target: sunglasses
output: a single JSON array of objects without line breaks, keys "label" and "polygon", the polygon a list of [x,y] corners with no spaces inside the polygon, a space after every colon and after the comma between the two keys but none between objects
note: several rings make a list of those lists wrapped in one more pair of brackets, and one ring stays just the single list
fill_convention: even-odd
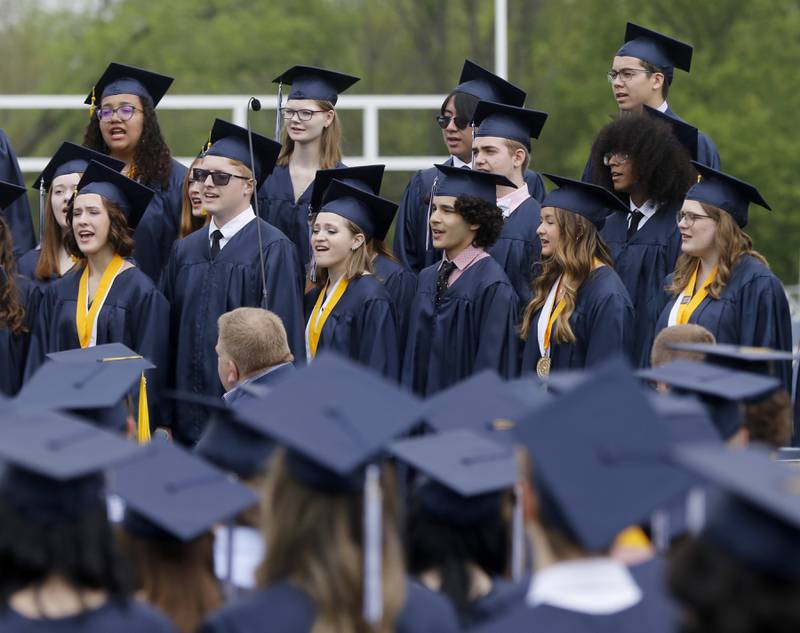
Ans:
[{"label": "sunglasses", "polygon": [[439,127],[443,129],[447,128],[452,120],[457,128],[460,130],[466,129],[465,128],[470,125],[470,121],[461,117],[457,116],[453,117],[445,115],[436,116],[436,120]]},{"label": "sunglasses", "polygon": [[250,178],[224,172],[193,168],[192,171],[192,181],[204,183],[210,175],[213,185],[218,186],[225,186],[229,184],[231,177],[249,181]]}]

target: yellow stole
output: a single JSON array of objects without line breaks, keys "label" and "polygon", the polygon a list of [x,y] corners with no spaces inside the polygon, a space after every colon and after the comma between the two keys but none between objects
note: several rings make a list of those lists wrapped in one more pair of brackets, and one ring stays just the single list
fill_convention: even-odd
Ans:
[{"label": "yellow stole", "polygon": [[[552,311],[548,321],[547,327],[545,331],[543,344],[545,351],[549,350],[550,346],[551,335],[552,329],[556,320],[565,307],[565,301],[564,297],[561,297]],[[593,258],[593,270],[604,264],[597,258]],[[556,293],[557,296],[560,289],[560,283],[559,288]]]},{"label": "yellow stole", "polygon": [[[91,341],[91,333],[96,322],[101,308],[115,278],[124,264],[124,259],[115,254],[101,277],[91,308],[87,308],[88,300],[88,289],[89,267],[85,267],[80,279],[76,313],[76,324],[79,341],[81,348],[87,348]],[[150,439],[150,433],[149,412],[146,388],[146,379],[143,371],[140,380],[137,431],[137,438],[140,443],[147,443]],[[102,362],[107,362],[141,357],[104,358]]]},{"label": "yellow stole", "polygon": [[311,314],[308,327],[309,348],[311,353],[312,358],[316,356],[319,340],[325,323],[329,315],[333,310],[347,289],[349,282],[348,278],[342,277],[334,288],[325,310],[323,311],[323,306],[330,282],[329,280],[319,295]]},{"label": "yellow stole", "polygon": [[691,316],[696,309],[708,295],[708,288],[715,278],[717,273],[717,266],[715,265],[700,289],[695,292],[696,281],[700,264],[699,261],[682,295],[681,301],[676,320],[677,324],[687,324]]}]

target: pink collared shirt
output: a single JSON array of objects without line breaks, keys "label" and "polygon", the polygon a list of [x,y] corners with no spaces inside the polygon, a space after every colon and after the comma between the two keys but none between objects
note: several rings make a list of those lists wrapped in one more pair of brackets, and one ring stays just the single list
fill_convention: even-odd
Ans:
[{"label": "pink collared shirt", "polygon": [[[482,259],[490,256],[484,249],[471,245],[460,252],[452,261],[456,267],[450,275],[448,282],[448,287],[452,286],[463,273],[470,267]],[[443,261],[446,260],[446,255],[443,255]]]},{"label": "pink collared shirt", "polygon": [[497,199],[497,206],[501,209],[504,219],[506,219],[524,202],[531,197],[529,191],[527,184],[523,184],[523,186],[502,197]]}]

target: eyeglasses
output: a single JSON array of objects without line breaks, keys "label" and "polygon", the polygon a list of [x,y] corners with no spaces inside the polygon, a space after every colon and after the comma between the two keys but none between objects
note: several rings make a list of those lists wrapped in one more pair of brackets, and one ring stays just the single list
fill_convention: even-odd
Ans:
[{"label": "eyeglasses", "polygon": [[693,226],[696,220],[701,219],[709,219],[717,221],[707,215],[703,215],[691,212],[685,211],[679,211],[677,215],[677,220],[678,224],[683,223],[688,227]]},{"label": "eyeglasses", "polygon": [[636,69],[626,68],[618,71],[613,69],[608,71],[606,76],[610,84],[612,83],[619,77],[624,84],[632,80],[636,74],[641,73],[651,74],[649,70],[643,69]]},{"label": "eyeglasses", "polygon": [[291,120],[296,114],[299,121],[309,121],[315,113],[325,112],[325,110],[297,109],[285,107],[281,109],[281,116],[286,120]]},{"label": "eyeglasses", "polygon": [[465,128],[470,125],[470,121],[461,117],[457,116],[453,117],[445,115],[436,116],[436,121],[440,128],[445,129],[447,128],[452,120],[457,128],[460,130],[466,129]]},{"label": "eyeglasses", "polygon": [[622,165],[626,163],[630,160],[630,156],[626,153],[608,152],[603,157],[603,164],[606,166],[610,166],[613,160],[617,165]]},{"label": "eyeglasses", "polygon": [[225,186],[229,184],[231,177],[249,181],[250,178],[224,172],[193,168],[192,171],[192,181],[204,183],[210,175],[213,185],[218,186]]},{"label": "eyeglasses", "polygon": [[137,111],[142,111],[142,110],[132,105],[126,104],[114,108],[106,106],[97,110],[97,116],[100,121],[109,121],[114,117],[115,113],[120,121],[127,121],[131,119]]}]

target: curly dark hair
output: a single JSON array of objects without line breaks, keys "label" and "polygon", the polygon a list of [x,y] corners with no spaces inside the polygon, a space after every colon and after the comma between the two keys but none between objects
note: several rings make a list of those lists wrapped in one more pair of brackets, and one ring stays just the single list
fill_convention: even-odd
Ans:
[{"label": "curly dark hair", "polygon": [[679,545],[671,564],[668,580],[670,591],[684,607],[684,615],[681,625],[681,633],[788,633],[800,630],[800,581],[782,577],[747,568],[702,535]]},{"label": "curly dark hair", "polygon": [[647,193],[648,198],[661,205],[681,203],[693,182],[695,175],[688,152],[673,133],[670,125],[643,113],[622,113],[613,121],[602,128],[594,141],[591,152],[592,179],[594,183],[614,191],[609,168],[603,164],[603,156],[608,153],[624,153],[629,155],[634,172]]},{"label": "curly dark hair", "polygon": [[496,205],[488,202],[481,198],[470,196],[457,196],[454,207],[455,212],[462,216],[467,224],[478,224],[479,228],[472,243],[477,247],[487,248],[493,245],[500,236],[504,223],[502,213]]},{"label": "curly dark hair", "polygon": [[[103,197],[102,199],[110,219],[108,242],[114,253],[124,258],[129,257],[134,251],[134,242],[126,218],[121,208],[115,203]],[[67,220],[68,228],[64,236],[64,245],[67,253],[79,259],[86,259],[78,245],[72,227],[75,196],[72,197],[67,208]]]},{"label": "curly dark hair", "polygon": [[[144,120],[142,134],[135,151],[134,158],[135,176],[143,184],[150,187],[167,188],[172,167],[170,150],[161,132],[155,110],[149,98],[141,97]],[[99,119],[93,116],[90,120],[85,132],[83,145],[91,149],[108,154],[109,150],[102,136]]]}]

